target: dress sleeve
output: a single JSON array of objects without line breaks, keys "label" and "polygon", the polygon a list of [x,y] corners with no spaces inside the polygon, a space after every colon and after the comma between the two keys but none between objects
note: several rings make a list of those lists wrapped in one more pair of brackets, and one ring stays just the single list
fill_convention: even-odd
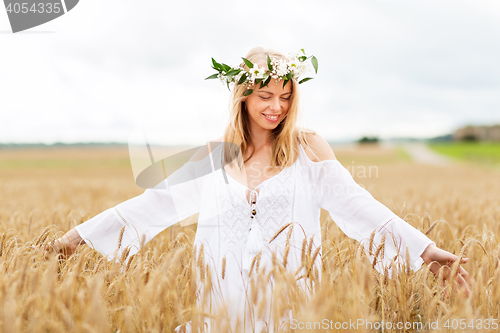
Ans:
[{"label": "dress sleeve", "polygon": [[[374,256],[385,234],[385,246],[381,248],[375,268],[382,274],[386,265],[390,276],[391,274],[391,261],[394,261],[399,270],[399,264],[406,262],[407,250],[409,258],[409,265],[413,271],[419,270],[424,262],[420,256],[429,244],[436,244],[421,232],[402,219],[384,205],[378,201],[365,189],[356,183],[347,169],[337,160],[327,160],[317,163],[310,161],[315,184],[319,192],[318,198],[320,207],[327,210],[334,221],[346,235],[361,242],[369,259],[373,263]],[[371,251],[369,249],[371,234],[375,230]]]},{"label": "dress sleeve", "polygon": [[[103,212],[75,227],[76,230],[85,242],[110,260],[114,259],[118,263],[124,250],[130,246],[129,256],[136,253],[140,250],[142,236],[145,244],[160,232],[178,222],[200,211],[200,179],[196,179],[195,168],[196,162],[187,162],[187,163],[153,188],[149,188],[142,194],[119,204]],[[118,250],[118,241],[122,226],[126,226],[123,234],[120,248]]]}]

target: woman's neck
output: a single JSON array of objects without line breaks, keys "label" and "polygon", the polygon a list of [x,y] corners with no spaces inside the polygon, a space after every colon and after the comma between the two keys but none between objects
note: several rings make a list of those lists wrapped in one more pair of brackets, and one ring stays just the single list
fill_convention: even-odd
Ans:
[{"label": "woman's neck", "polygon": [[262,128],[255,130],[256,129],[251,129],[251,144],[254,148],[256,152],[257,151],[266,146],[271,146],[272,142],[271,131],[269,130],[263,129]]}]

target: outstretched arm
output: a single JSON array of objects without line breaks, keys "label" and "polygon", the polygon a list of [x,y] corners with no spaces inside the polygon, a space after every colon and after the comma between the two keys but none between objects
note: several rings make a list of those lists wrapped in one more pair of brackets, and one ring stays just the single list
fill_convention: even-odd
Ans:
[{"label": "outstretched arm", "polygon": [[[319,188],[319,205],[328,211],[335,222],[346,235],[363,243],[368,257],[373,260],[377,248],[384,242],[384,250],[377,269],[382,272],[384,264],[388,266],[393,258],[398,258],[397,262],[402,262],[408,255],[412,270],[418,270],[424,262],[429,265],[432,272],[437,275],[441,266],[446,265],[450,266],[460,258],[450,253],[438,248],[433,241],[398,216],[388,208],[375,199],[369,192],[355,182],[348,170],[336,160],[330,147],[326,141],[317,134],[308,138],[311,148],[319,158],[315,162],[310,156],[309,170],[312,180]],[[467,271],[461,267],[458,267],[458,283],[466,289],[467,294],[471,294],[468,286],[471,282]],[[445,269],[444,278],[450,278],[450,269]],[[460,264],[468,262],[468,259],[463,259]]]},{"label": "outstretched arm", "polygon": [[[183,166],[153,188],[146,189],[143,194],[130,199],[104,211],[74,228],[54,242],[53,249],[58,252],[62,250],[69,254],[73,253],[79,244],[84,243],[92,247],[110,260],[119,261],[124,251],[128,247],[128,256],[137,253],[142,246],[162,231],[174,224],[198,212],[200,203],[200,189],[198,185],[200,180],[196,178],[197,168],[203,169],[204,164],[211,161],[207,158],[202,160],[186,162]],[[49,246],[43,250],[49,251],[53,248]]]}]

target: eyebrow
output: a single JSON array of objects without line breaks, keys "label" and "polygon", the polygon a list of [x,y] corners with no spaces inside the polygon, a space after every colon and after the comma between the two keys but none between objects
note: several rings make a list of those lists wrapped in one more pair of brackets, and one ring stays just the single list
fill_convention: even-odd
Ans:
[{"label": "eyebrow", "polygon": [[[275,95],[271,92],[267,91],[259,91],[257,92],[263,93],[267,93],[273,95]],[[282,96],[285,95],[290,94],[293,92],[289,92],[282,94]]]}]

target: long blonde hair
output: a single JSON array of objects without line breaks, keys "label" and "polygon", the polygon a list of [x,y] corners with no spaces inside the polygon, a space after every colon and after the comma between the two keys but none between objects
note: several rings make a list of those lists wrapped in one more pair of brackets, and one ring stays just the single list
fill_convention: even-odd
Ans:
[{"label": "long blonde hair", "polygon": [[[288,112],[285,117],[276,128],[271,131],[272,139],[272,149],[271,168],[277,168],[282,169],[290,166],[295,162],[299,155],[299,142],[304,146],[308,145],[305,136],[306,133],[315,134],[312,130],[296,127],[297,118],[300,106],[299,105],[300,91],[298,83],[294,77],[290,82],[292,85],[292,92]],[[242,169],[244,163],[243,159],[247,151],[252,140],[249,125],[249,118],[244,101],[245,97],[243,94],[246,89],[246,84],[235,85],[231,93],[229,103],[229,110],[230,114],[229,121],[224,134],[223,141],[231,144],[224,145],[224,164],[228,164],[235,159],[240,170]],[[287,57],[281,53],[272,49],[267,49],[260,47],[254,47],[247,54],[245,58],[261,67],[267,68],[267,55],[272,58],[287,59]],[[247,70],[249,69],[245,63],[240,64]],[[251,158],[252,154],[247,159]]]}]

